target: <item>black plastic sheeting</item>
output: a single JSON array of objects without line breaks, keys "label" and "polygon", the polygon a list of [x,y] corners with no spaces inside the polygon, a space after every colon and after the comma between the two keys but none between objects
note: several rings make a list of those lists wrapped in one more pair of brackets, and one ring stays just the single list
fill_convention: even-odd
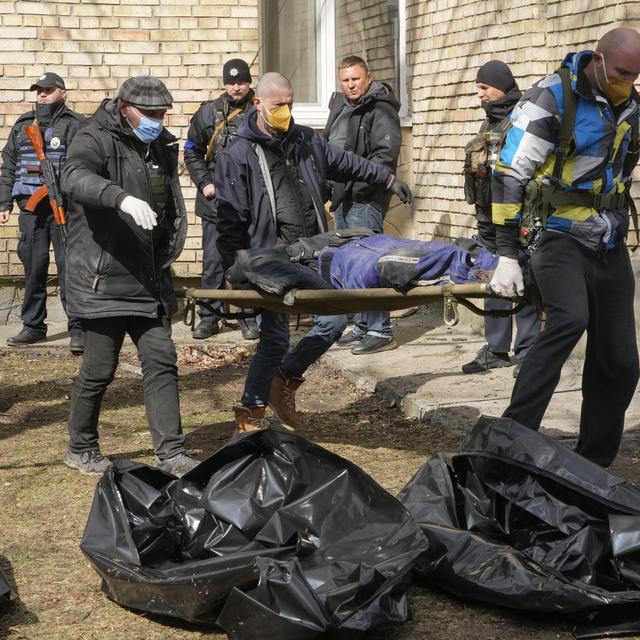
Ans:
[{"label": "black plastic sheeting", "polygon": [[[600,615],[619,622],[630,615],[640,620],[640,491],[549,437],[507,419],[480,418],[463,449],[452,457],[452,469],[439,454],[429,460],[400,493],[399,498],[414,516],[428,539],[429,547],[416,566],[417,575],[457,596],[527,611],[580,614],[597,624]],[[583,629],[584,638],[599,637],[594,630]],[[626,632],[639,626],[626,624]]]},{"label": "black plastic sheeting", "polygon": [[12,598],[12,594],[11,589],[4,575],[0,569],[0,610],[10,602]]},{"label": "black plastic sheeting", "polygon": [[102,588],[109,598],[132,609],[221,626],[231,639],[277,638],[281,640],[314,638],[329,630],[347,635],[406,620],[408,613],[406,593],[412,568],[427,545],[423,534],[406,509],[354,464],[298,436],[264,429],[230,442],[180,480],[158,469],[123,460],[110,466],[98,483],[81,547],[103,579]]}]

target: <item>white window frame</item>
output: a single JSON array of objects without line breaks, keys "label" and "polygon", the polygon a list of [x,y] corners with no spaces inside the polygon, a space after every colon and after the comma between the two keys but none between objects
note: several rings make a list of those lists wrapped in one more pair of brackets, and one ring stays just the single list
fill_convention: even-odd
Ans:
[{"label": "white window frame", "polygon": [[[317,128],[324,128],[329,114],[328,105],[330,97],[336,89],[335,30],[335,0],[314,0],[316,5],[316,14],[318,21],[316,56],[318,72],[317,85],[318,101],[313,103],[296,103],[294,94],[293,118],[300,124]],[[409,97],[407,84],[406,63],[406,0],[398,0],[399,44],[399,80],[401,108],[399,113],[402,126],[411,126],[411,118],[408,114]]]},{"label": "white window frame", "polygon": [[317,32],[316,62],[318,71],[317,86],[318,102],[310,103],[296,103],[294,94],[293,118],[300,124],[318,128],[324,128],[329,114],[328,105],[330,97],[334,90],[336,79],[335,44],[335,0],[315,0],[316,10],[316,18],[319,22]]}]

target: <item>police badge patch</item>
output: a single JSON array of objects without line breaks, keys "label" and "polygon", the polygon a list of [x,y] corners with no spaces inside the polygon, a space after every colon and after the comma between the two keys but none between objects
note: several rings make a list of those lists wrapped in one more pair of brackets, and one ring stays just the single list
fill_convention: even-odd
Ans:
[{"label": "police badge patch", "polygon": [[53,137],[50,142],[50,145],[53,150],[57,149],[60,147],[61,143],[60,139],[57,137]]}]

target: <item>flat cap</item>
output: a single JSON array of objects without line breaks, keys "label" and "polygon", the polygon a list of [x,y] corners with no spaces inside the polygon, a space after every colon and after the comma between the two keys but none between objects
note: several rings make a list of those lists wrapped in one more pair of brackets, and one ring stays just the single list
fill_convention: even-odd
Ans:
[{"label": "flat cap", "polygon": [[64,81],[61,76],[55,73],[51,72],[44,72],[38,79],[38,80],[31,85],[29,90],[33,91],[39,88],[50,88],[57,87],[61,89],[66,89]]},{"label": "flat cap", "polygon": [[173,99],[171,94],[163,82],[157,78],[150,76],[135,76],[125,81],[120,88],[117,95],[118,98],[132,105],[147,109],[167,109],[172,107]]}]

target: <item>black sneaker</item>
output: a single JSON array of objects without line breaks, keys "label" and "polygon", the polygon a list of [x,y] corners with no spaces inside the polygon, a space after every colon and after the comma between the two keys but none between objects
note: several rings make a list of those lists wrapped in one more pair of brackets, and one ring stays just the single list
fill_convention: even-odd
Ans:
[{"label": "black sneaker", "polygon": [[398,345],[393,337],[382,337],[370,335],[366,335],[351,349],[351,353],[355,355],[360,355],[371,354],[396,349]]},{"label": "black sneaker", "polygon": [[339,346],[346,346],[350,345],[352,346],[356,343],[361,341],[365,336],[362,334],[357,333],[353,329],[344,335],[335,343]]},{"label": "black sneaker", "polygon": [[161,460],[155,455],[155,464],[158,468],[175,476],[180,477],[198,465],[200,461],[193,457],[183,452],[168,458]]},{"label": "black sneaker", "polygon": [[257,322],[255,318],[247,318],[238,320],[239,327],[241,331],[244,340],[251,341],[258,340],[259,336],[259,330]]},{"label": "black sneaker", "polygon": [[16,346],[25,345],[46,341],[46,331],[44,332],[36,331],[29,328],[25,327],[15,336],[7,338],[6,343],[9,346]]},{"label": "black sneaker", "polygon": [[220,327],[217,320],[205,319],[201,319],[192,332],[192,338],[200,340],[207,339],[220,332]]},{"label": "black sneaker", "polygon": [[477,373],[486,371],[490,369],[511,366],[511,362],[508,353],[499,353],[491,351],[486,344],[477,354],[475,358],[471,362],[464,364],[461,368],[462,372],[466,374]]},{"label": "black sneaker", "polygon": [[84,337],[83,332],[78,334],[74,334],[70,336],[69,348],[71,353],[75,356],[79,356],[83,355],[85,346]]},{"label": "black sneaker", "polygon": [[74,453],[68,450],[65,455],[63,461],[65,465],[71,468],[76,469],[85,474],[102,474],[107,468],[111,462],[107,457],[104,457],[98,449],[94,449],[79,453]]}]

